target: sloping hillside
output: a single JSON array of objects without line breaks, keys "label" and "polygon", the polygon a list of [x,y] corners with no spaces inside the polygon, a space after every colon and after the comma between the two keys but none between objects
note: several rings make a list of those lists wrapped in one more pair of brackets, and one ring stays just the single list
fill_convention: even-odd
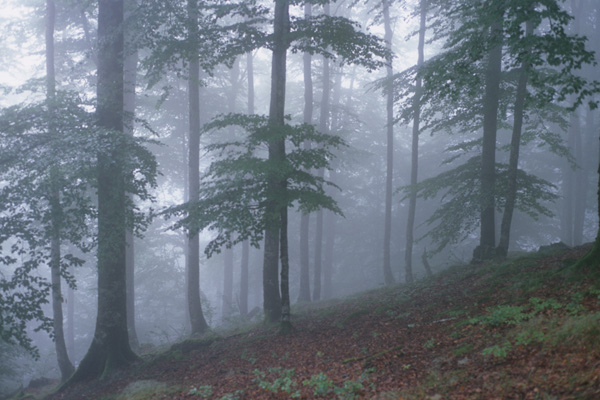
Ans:
[{"label": "sloping hillside", "polygon": [[48,399],[283,399],[294,398],[463,399],[547,399],[600,399],[600,281],[598,271],[575,271],[572,265],[589,247],[572,250],[532,254],[502,263],[479,266],[458,266],[411,285],[400,285],[364,293],[348,299],[298,306],[293,310],[295,331],[288,335],[277,335],[277,326],[258,325],[242,330],[179,343],[167,351],[145,356],[144,362],[103,381],[76,386]]}]

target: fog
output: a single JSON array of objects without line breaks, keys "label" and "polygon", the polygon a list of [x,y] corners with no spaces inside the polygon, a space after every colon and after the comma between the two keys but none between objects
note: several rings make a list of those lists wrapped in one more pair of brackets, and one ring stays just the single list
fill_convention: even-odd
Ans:
[{"label": "fog", "polygon": [[[408,277],[406,256],[414,114],[411,108],[415,74],[410,70],[418,61],[420,1],[390,3],[394,80],[384,66],[372,71],[338,58],[327,60],[315,53],[310,60],[312,86],[312,124],[318,127],[323,118],[326,132],[343,139],[345,145],[333,149],[322,177],[335,185],[324,185],[324,192],[338,204],[339,215],[327,210],[308,214],[308,280],[303,281],[313,300],[328,301],[389,284],[426,278],[425,259],[434,274],[452,265],[470,263],[481,244],[478,197],[440,217],[439,210],[470,188],[468,181],[451,181],[468,176],[451,173],[482,152],[484,79],[475,79],[471,89],[458,89],[459,99],[434,90],[436,74],[424,78],[423,104],[418,142],[418,183],[441,175],[443,179],[418,188],[412,233],[412,275]],[[136,353],[148,352],[190,336],[191,329],[186,291],[188,286],[186,228],[174,226],[180,216],[164,217],[163,210],[185,203],[189,196],[188,64],[177,59],[157,76],[150,76],[153,49],[140,45],[137,55],[134,137],[147,140],[142,144],[155,158],[158,169],[155,186],[149,186],[148,196],[131,196],[140,215],[152,217],[141,224],[131,247],[134,252],[134,332],[128,331]],[[530,84],[531,106],[526,109],[518,163],[519,169],[545,182],[517,188],[518,203],[512,217],[508,256],[537,250],[540,246],[558,242],[574,247],[594,240],[598,229],[597,186],[599,111],[588,107],[589,95],[575,111],[569,109],[579,93],[546,97],[546,103],[532,98],[545,90]],[[17,121],[11,121],[10,107],[27,107],[45,99],[45,2],[3,0],[0,6],[0,92],[2,157],[12,148],[8,140]],[[242,298],[244,290],[242,242],[209,257],[203,251],[219,232],[205,229],[200,232],[200,295],[204,317],[212,330],[231,329],[263,320],[263,277],[264,245],[250,248],[248,256],[247,299]],[[74,3],[56,0],[55,50],[56,90],[75,92],[79,97],[79,109],[94,113],[96,95],[98,10],[95,2]],[[84,357],[95,335],[98,291],[96,211],[83,216],[88,231],[72,242],[62,242],[61,252],[79,257],[82,265],[63,267],[64,275],[73,275],[73,288],[63,279],[64,338],[70,359],[76,367]],[[268,115],[271,103],[271,51],[265,47],[251,50],[254,93],[249,93],[247,53],[234,57],[232,69],[222,63],[200,73],[200,122],[203,126],[224,113],[248,113],[250,100],[255,114]],[[41,377],[60,378],[53,341],[35,319],[27,322],[26,332],[39,350],[39,359],[35,360],[8,335],[10,294],[21,289],[0,286],[4,319],[0,369],[0,396]],[[515,108],[519,52],[504,44],[495,154],[497,166],[494,236],[498,242],[506,201],[503,175],[508,169]],[[24,176],[16,172],[22,165],[11,166],[2,160],[0,219],[0,277],[5,283],[32,256],[26,249],[12,262],[7,261],[14,247],[29,239],[7,222],[17,209],[7,189]],[[306,122],[306,66],[303,52],[288,51],[285,110],[290,126]],[[598,52],[600,5],[597,1],[575,0],[559,4],[574,18],[565,25],[566,34],[586,36],[585,49]],[[301,211],[297,200],[288,206],[289,286],[293,322],[294,306],[301,297],[302,265]],[[380,2],[339,1],[331,5],[330,14],[356,21],[362,30],[383,39],[386,30]],[[425,63],[447,52],[443,7],[435,1],[428,15],[424,41]],[[248,134],[238,127],[204,131],[200,136],[200,179],[223,154],[208,147],[226,140],[240,140]],[[394,88],[391,208],[386,214],[386,170],[389,160],[387,92],[390,83]],[[589,80],[600,79],[600,67],[588,62],[568,73]],[[29,272],[33,276],[50,281],[49,257]],[[485,55],[475,59],[467,76],[484,76]],[[92,208],[96,207],[97,184],[81,181]],[[45,317],[53,318],[50,292],[46,292],[48,302],[41,305]],[[33,216],[20,229],[36,226],[32,235],[42,234]],[[305,8],[292,5],[291,18],[302,18]],[[325,63],[327,67],[329,95],[323,96]],[[535,66],[560,72],[563,64]],[[35,151],[14,155],[26,163]],[[534,31],[541,34],[548,31],[547,20]],[[68,147],[63,149],[65,158],[77,158]],[[323,14],[323,7],[314,5],[313,15]],[[76,246],[81,242],[89,244],[88,253]],[[393,279],[386,278],[386,257]],[[38,131],[33,127],[22,135],[35,135]],[[268,21],[260,28],[272,32]],[[319,277],[315,278],[315,264],[320,266]],[[35,196],[34,189],[22,196]]]}]

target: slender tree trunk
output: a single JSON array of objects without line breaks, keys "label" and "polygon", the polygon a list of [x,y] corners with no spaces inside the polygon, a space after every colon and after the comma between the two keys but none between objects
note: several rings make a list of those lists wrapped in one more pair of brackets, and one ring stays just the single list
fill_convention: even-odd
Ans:
[{"label": "slender tree trunk", "polygon": [[[288,333],[292,330],[290,310],[289,278],[289,263],[287,230],[288,226],[288,210],[286,206],[281,209],[281,228],[280,232],[281,236],[280,240],[281,248],[281,302],[281,322],[279,332],[284,334]],[[285,191],[286,184],[284,181],[283,186]]]},{"label": "slender tree trunk", "polygon": [[[91,346],[76,371],[65,385],[92,377],[105,376],[117,368],[135,361],[137,357],[130,347],[127,326],[125,249],[126,221],[125,187],[123,167],[126,156],[124,149],[118,147],[98,154],[98,251],[98,311],[94,336]],[[98,11],[98,45],[97,104],[96,114],[99,126],[111,131],[110,136],[123,135],[123,0],[100,0]]]},{"label": "slender tree trunk", "polygon": [[[286,70],[286,60],[290,28],[289,11],[289,0],[275,0],[274,31],[274,37],[271,76],[271,91],[269,117],[271,126],[284,126]],[[265,317],[267,321],[275,322],[281,318],[282,306],[279,285],[278,269],[279,259],[279,229],[273,226],[280,226],[281,218],[281,206],[276,198],[270,198],[267,203],[265,212],[268,219],[267,224],[272,226],[265,231],[265,244],[263,270],[263,292]],[[282,140],[269,144],[268,152],[270,160],[281,161],[285,160],[285,142]],[[275,177],[271,177],[269,184],[271,194],[281,190],[281,182]]]},{"label": "slender tree trunk", "polygon": [[417,196],[416,186],[418,178],[418,167],[419,145],[420,124],[422,81],[420,74],[420,70],[424,62],[424,48],[426,28],[426,21],[428,4],[427,0],[421,0],[420,7],[420,20],[417,67],[418,68],[417,77],[415,84],[415,91],[413,99],[413,120],[412,137],[411,160],[411,172],[410,181],[411,187],[409,199],[409,206],[407,218],[405,254],[405,282],[413,282],[413,270],[412,265],[414,237],[414,227],[416,210]]},{"label": "slender tree trunk", "polygon": [[[234,278],[233,273],[233,248],[228,248],[223,251],[224,257],[224,274],[222,304],[222,319],[229,317],[231,315],[233,307],[233,282]],[[239,88],[239,77],[240,73],[239,68],[239,62],[236,58],[230,70],[230,79],[231,87],[228,96],[228,106],[230,114],[236,112],[236,101]],[[233,138],[235,134],[233,128],[230,133]]]},{"label": "slender tree trunk", "polygon": [[[239,301],[240,315],[244,316],[248,315],[249,278],[249,243],[246,239],[242,244],[242,252],[240,270],[240,290]],[[246,57],[247,67],[247,98],[248,114],[252,115],[255,113],[254,106],[254,75],[253,56],[251,52],[249,52]]]},{"label": "slender tree trunk", "polygon": [[223,321],[232,314],[233,296],[233,249],[228,248],[223,251],[224,271],[223,289],[222,300],[222,308],[221,313]]},{"label": "slender tree trunk", "polygon": [[[517,194],[517,180],[519,156],[522,129],[525,111],[525,105],[527,92],[528,72],[530,65],[525,61],[521,67],[515,100],[513,128],[511,141],[508,172],[508,183],[506,203],[502,218],[499,244],[496,251],[498,256],[505,258],[507,256],[510,243],[510,235],[511,225]],[[527,20],[526,27],[526,37],[530,37],[533,33],[533,23]]]},{"label": "slender tree trunk", "polygon": [[[199,112],[200,108],[199,91],[200,84],[199,69],[199,57],[198,52],[194,51],[189,60],[188,94],[189,98],[189,141],[188,170],[189,202],[199,201],[199,184],[200,180],[199,171],[200,129],[200,117]],[[188,256],[187,260],[188,282],[188,303],[192,334],[201,334],[207,331],[209,327],[204,317],[200,299],[199,232],[195,229],[191,229],[188,233]],[[187,4],[190,26],[191,44],[196,43],[198,32],[197,22],[198,18],[198,0],[188,0]]]},{"label": "slender tree trunk", "polygon": [[[390,80],[386,88],[386,134],[387,142],[385,198],[384,227],[383,252],[383,275],[385,284],[388,285],[395,282],[391,267],[391,261],[390,257],[391,247],[392,201],[393,172],[394,138],[393,117],[393,88],[391,80],[393,74],[392,61],[386,67],[386,76]],[[393,33],[391,24],[390,13],[390,0],[382,0],[386,47],[390,50],[392,50]]]},{"label": "slender tree trunk", "polygon": [[[328,299],[332,297],[333,287],[333,259],[335,242],[336,228],[336,215],[330,211],[325,211],[324,220],[324,238],[323,265],[323,299]],[[335,70],[335,77],[331,109],[331,133],[337,133],[340,127],[340,111],[341,87],[343,71],[343,67],[339,66],[339,70]],[[337,179],[335,169],[333,165],[329,171],[329,180],[334,183]],[[332,197],[334,193],[329,193]]]},{"label": "slender tree trunk", "polygon": [[[53,321],[54,339],[58,365],[61,372],[61,381],[65,382],[74,372],[74,368],[69,358],[65,342],[65,337],[63,327],[63,311],[62,306],[63,302],[61,284],[61,224],[63,213],[60,195],[60,173],[56,167],[50,170],[51,192],[49,197],[51,208],[51,246],[50,263],[51,273]],[[46,0],[46,7],[46,80],[49,115],[49,134],[55,134],[54,120],[56,112],[56,83],[55,79],[54,50],[55,4],[54,0]]]},{"label": "slender tree trunk", "polygon": [[[124,66],[124,131],[128,134],[134,136],[134,123],[136,99],[136,79],[138,58],[138,54],[137,50],[126,48]],[[139,345],[135,322],[135,282],[134,275],[135,265],[133,224],[131,223],[126,232],[126,268],[127,290],[127,322],[130,342],[133,349],[137,349]],[[130,37],[132,33],[126,27],[126,45],[130,44],[132,41]],[[134,0],[128,0],[125,6],[131,7],[135,6]],[[131,13],[126,9],[126,18]],[[130,196],[130,201],[134,200]]]},{"label": "slender tree trunk", "polygon": [[[309,228],[310,214],[301,214],[300,229],[300,288],[298,302],[304,301],[309,302],[311,299],[309,269]],[[312,70],[312,55],[306,51],[303,55],[304,96],[304,108],[303,123],[312,124],[313,114],[313,93]],[[308,18],[312,15],[312,7],[310,3],[305,3],[305,17]],[[305,149],[311,149],[311,143],[307,140],[304,144]]]},{"label": "slender tree trunk", "polygon": [[[74,329],[75,303],[75,290],[68,286],[67,291],[67,322],[66,337],[67,353],[74,357],[75,353],[75,333]],[[70,267],[70,271],[72,275],[72,267]]]},{"label": "slender tree trunk", "polygon": [[481,189],[480,218],[480,244],[473,252],[473,261],[477,262],[493,258],[495,254],[495,185],[496,173],[495,169],[496,159],[496,145],[498,110],[500,89],[502,54],[503,16],[504,9],[501,1],[493,12],[496,14],[490,28],[490,39],[492,43],[488,56],[488,64],[485,79],[485,91],[483,103],[483,141],[482,148],[480,185]]},{"label": "slender tree trunk", "polygon": [[[313,301],[319,301],[321,298],[322,274],[322,261],[323,239],[323,210],[319,209],[316,213],[315,250],[314,258],[313,295]],[[329,133],[330,109],[330,96],[331,92],[330,77],[330,69],[329,60],[323,56],[322,87],[322,93],[319,124],[319,131],[325,133]],[[325,15],[330,15],[330,8],[328,3],[324,5],[324,11]],[[316,173],[320,178],[324,178],[324,168],[320,168]]]}]

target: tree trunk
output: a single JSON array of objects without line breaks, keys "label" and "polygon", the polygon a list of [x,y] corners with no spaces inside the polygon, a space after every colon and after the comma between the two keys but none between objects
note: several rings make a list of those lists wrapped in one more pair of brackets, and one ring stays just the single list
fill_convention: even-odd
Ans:
[{"label": "tree trunk", "polygon": [[224,269],[224,273],[222,301],[222,308],[221,313],[223,321],[230,316],[232,312],[233,298],[233,249],[227,248],[223,251]]},{"label": "tree trunk", "polygon": [[[91,346],[76,371],[66,384],[70,384],[88,378],[107,375],[117,368],[137,360],[135,353],[131,350],[127,328],[125,255],[126,220],[124,178],[123,167],[126,154],[119,146],[98,155],[97,185],[98,201],[98,311],[94,336]],[[99,126],[111,131],[110,135],[118,136],[123,134],[123,36],[122,32],[123,16],[123,0],[100,0],[98,11],[98,55],[97,90],[97,108],[96,113]]]},{"label": "tree trunk", "polygon": [[[313,294],[313,301],[319,301],[321,297],[322,271],[323,230],[323,210],[319,209],[316,213],[315,250],[314,259]],[[322,133],[329,133],[330,106],[330,94],[331,90],[330,79],[330,71],[329,60],[323,56],[322,94],[319,123],[319,131]],[[330,15],[330,8],[328,3],[324,5],[324,11],[325,15]],[[320,168],[316,173],[320,178],[324,178],[324,168]]]},{"label": "tree trunk", "polygon": [[[232,314],[233,306],[233,253],[233,248],[228,248],[223,251],[224,259],[224,276],[222,302],[222,319],[224,320]],[[236,58],[230,70],[230,79],[231,87],[227,97],[228,97],[228,106],[230,114],[236,112],[236,102],[239,89],[239,77],[240,73],[238,60]],[[235,136],[235,132],[233,128],[230,133],[232,138]]]},{"label": "tree trunk", "polygon": [[[65,342],[63,319],[61,277],[61,224],[63,212],[61,204],[60,191],[60,173],[57,168],[52,168],[50,172],[51,190],[49,197],[51,217],[51,252],[50,257],[52,302],[54,339],[58,365],[61,372],[61,381],[65,382],[74,372],[74,368],[69,358]],[[55,132],[54,121],[56,110],[56,87],[54,57],[55,4],[54,0],[46,0],[46,75],[47,96],[49,115],[49,134]]]},{"label": "tree trunk", "polygon": [[[496,251],[497,255],[503,258],[507,256],[510,243],[510,232],[512,219],[516,202],[517,190],[517,178],[519,157],[522,129],[525,111],[525,104],[527,93],[528,71],[531,66],[524,61],[519,74],[514,110],[514,119],[510,150],[508,173],[508,184],[505,208],[502,218],[499,244]],[[526,26],[526,38],[530,37],[533,33],[533,25],[532,21],[527,21]]]},{"label": "tree trunk", "polygon": [[[189,202],[199,201],[199,184],[200,180],[199,171],[200,129],[200,117],[199,112],[200,108],[199,91],[200,84],[199,69],[199,58],[198,51],[193,51],[190,57],[189,64],[188,93],[189,99],[189,141],[188,170]],[[188,253],[187,262],[188,282],[187,294],[192,334],[201,334],[207,331],[209,327],[204,317],[200,299],[199,232],[195,229],[191,229],[188,233]],[[196,43],[198,32],[198,0],[188,0],[187,6],[190,25],[189,29],[191,44]]]},{"label": "tree trunk", "polygon": [[504,6],[499,4],[498,9],[491,11],[496,14],[490,28],[490,37],[491,45],[488,56],[488,64],[485,79],[485,91],[483,103],[483,135],[480,183],[481,192],[480,209],[480,244],[473,252],[473,261],[477,262],[490,259],[495,256],[495,177],[497,124],[502,60],[503,10]]},{"label": "tree trunk", "polygon": [[417,198],[417,192],[416,187],[418,176],[419,138],[420,130],[420,115],[421,109],[420,104],[422,88],[422,79],[420,76],[420,70],[424,62],[424,47],[426,28],[426,21],[428,4],[427,0],[421,0],[420,7],[420,21],[418,51],[417,72],[417,78],[415,84],[415,91],[413,99],[413,121],[412,136],[411,159],[411,166],[409,206],[407,218],[405,254],[405,282],[413,282],[413,273],[412,264],[414,237],[414,228]]},{"label": "tree trunk", "polygon": [[[270,124],[275,127],[284,126],[286,71],[286,60],[290,28],[289,11],[289,0],[275,0],[274,31],[271,78],[271,91],[269,117]],[[270,227],[265,231],[265,243],[263,269],[263,292],[265,319],[271,322],[275,322],[281,318],[282,304],[279,289],[278,265],[279,261],[279,228],[281,220],[281,206],[277,203],[282,199],[272,198],[267,200],[265,213]],[[268,153],[269,160],[280,161],[285,160],[285,142],[282,140],[269,144]],[[269,183],[269,193],[278,193],[281,189],[281,182],[275,177],[271,177]]]},{"label": "tree trunk", "polygon": [[[240,315],[245,316],[248,314],[249,279],[249,243],[246,239],[242,244],[242,252],[240,268],[240,288],[239,301]],[[255,113],[254,106],[254,75],[253,56],[251,52],[249,52],[246,57],[247,67],[247,98],[248,114],[252,115]]]},{"label": "tree trunk", "polygon": [[[287,207],[281,207],[281,225],[280,234],[281,256],[281,321],[279,331],[282,334],[287,334],[292,330],[290,310],[289,279],[289,263],[287,230],[288,226],[288,211]],[[287,185],[284,181],[282,184],[284,191]]]},{"label": "tree trunk", "polygon": [[[68,286],[67,291],[67,318],[66,339],[67,353],[72,355],[70,356],[75,358],[75,334],[74,330],[75,302],[75,290]],[[72,267],[70,267],[71,276],[72,274]]]},{"label": "tree trunk", "polygon": [[[308,303],[311,299],[309,270],[309,229],[310,215],[302,212],[300,224],[300,285],[298,302],[304,301]],[[303,122],[307,124],[312,124],[313,114],[313,93],[312,70],[311,66],[312,60],[312,55],[306,51],[303,55],[304,96],[304,109]],[[310,3],[305,3],[305,17],[308,18],[312,15],[312,7]],[[305,149],[311,149],[311,143],[307,140],[304,144]]]},{"label": "tree trunk", "polygon": [[[383,275],[385,284],[389,285],[395,282],[391,267],[390,252],[391,241],[392,205],[393,169],[394,140],[393,115],[393,84],[391,80],[393,74],[392,61],[386,67],[386,75],[389,80],[386,89],[386,134],[387,142],[385,198],[384,227],[383,252]],[[382,0],[386,47],[392,51],[392,45],[393,33],[391,25],[390,12],[390,0]]]},{"label": "tree trunk", "polygon": [[[137,50],[126,48],[125,54],[124,67],[124,130],[128,135],[134,136],[134,123],[136,99],[136,79],[138,58],[138,54]],[[135,322],[135,285],[134,272],[135,266],[133,225],[131,222],[126,233],[126,269],[127,291],[127,322],[130,342],[133,349],[138,349],[139,345]],[[127,28],[125,34],[126,46],[132,43],[132,32]],[[134,0],[128,0],[125,13],[126,19],[130,12],[129,8],[135,6]]]}]

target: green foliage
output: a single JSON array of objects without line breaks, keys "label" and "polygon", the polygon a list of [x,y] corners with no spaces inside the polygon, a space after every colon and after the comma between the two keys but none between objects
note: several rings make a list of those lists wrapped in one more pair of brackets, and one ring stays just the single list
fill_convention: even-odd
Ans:
[{"label": "green foliage", "polygon": [[479,324],[491,327],[497,327],[503,325],[516,325],[530,318],[532,314],[524,313],[524,307],[520,306],[497,306],[488,309],[488,314],[471,318],[467,321],[472,324]]},{"label": "green foliage", "polygon": [[256,369],[252,372],[255,376],[254,381],[258,384],[260,388],[274,393],[285,392],[292,398],[300,397],[300,391],[296,388],[298,384],[294,379],[295,377],[295,369],[283,369],[280,367],[268,368],[268,373],[271,375],[275,375],[275,379],[272,381],[267,380],[267,374],[263,371]]},{"label": "green foliage", "polygon": [[512,346],[510,342],[505,342],[504,344],[500,345],[494,345],[483,350],[482,353],[485,357],[491,355],[497,358],[504,358],[509,354],[507,353],[511,350]]},{"label": "green foliage", "polygon": [[328,378],[325,374],[321,372],[319,374],[311,376],[311,378],[303,381],[303,385],[306,386],[313,387],[314,389],[313,394],[318,397],[325,397],[330,394],[333,390],[334,386],[333,381]]},{"label": "green foliage", "polygon": [[202,398],[209,398],[212,396],[213,392],[212,386],[208,385],[203,385],[201,386],[192,388],[188,393],[189,394],[198,396]]},{"label": "green foliage", "polygon": [[[418,197],[425,199],[436,198],[441,192],[440,207],[425,221],[430,225],[437,224],[423,237],[429,237],[437,246],[432,252],[442,251],[447,245],[463,241],[479,227],[480,191],[481,162],[479,157],[473,157],[465,163],[455,168],[418,183],[416,188]],[[518,189],[515,207],[536,220],[540,215],[552,216],[552,212],[543,203],[556,200],[557,196],[554,191],[556,187],[551,183],[518,169],[517,180]],[[498,163],[496,167],[496,177],[495,194],[497,207],[500,211],[505,203],[508,184],[508,165]],[[403,199],[410,194],[411,186],[406,186],[399,189],[406,195]]]},{"label": "green foliage", "polygon": [[[343,146],[343,141],[338,137],[320,133],[311,125],[306,125],[274,127],[266,116],[230,114],[215,119],[205,126],[205,131],[214,131],[236,126],[244,129],[248,134],[242,140],[213,144],[206,149],[216,157],[202,180],[200,201],[169,208],[165,212],[166,216],[177,215],[181,218],[174,224],[174,228],[185,227],[191,233],[206,229],[216,232],[216,237],[210,241],[205,251],[208,256],[220,251],[223,245],[228,247],[245,240],[258,247],[266,227],[279,226],[279,215],[266,215],[267,202],[275,202],[278,207],[291,207],[295,205],[303,212],[312,212],[323,207],[341,215],[341,211],[335,202],[325,191],[325,185],[336,186],[322,178],[311,173],[311,169],[326,168],[333,157],[332,149]],[[284,160],[266,158],[265,149],[283,139],[291,145]],[[300,145],[305,141],[310,141],[316,145],[311,149],[305,149]],[[273,180],[286,183],[273,189],[269,183]]]},{"label": "green foliage", "polygon": [[361,32],[359,24],[339,16],[318,15],[307,18],[293,18],[291,26],[290,43],[292,53],[299,53],[306,52],[312,54],[320,54],[331,59],[341,58],[341,63],[364,65],[370,71],[379,69],[392,59],[392,55],[379,37]]},{"label": "green foliage", "polygon": [[[144,141],[119,132],[106,131],[95,127],[95,116],[87,110],[92,105],[73,92],[58,92],[54,100],[9,107],[0,110],[0,215],[0,335],[3,340],[17,343],[37,355],[25,332],[27,321],[38,321],[37,330],[51,330],[50,320],[42,313],[41,306],[46,303],[50,289],[49,283],[35,270],[49,264],[51,239],[58,236],[62,244],[72,251],[61,254],[60,267],[62,275],[70,285],[74,286],[73,278],[67,272],[68,268],[82,265],[84,261],[73,252],[89,252],[96,244],[94,219],[96,214],[92,189],[96,187],[96,166],[99,157],[118,150],[124,154],[122,168],[127,176],[126,190],[144,201],[152,199],[146,187],[156,185],[156,163],[152,154],[144,146]],[[142,231],[150,219],[135,208],[130,197],[128,218],[123,223]]]}]

